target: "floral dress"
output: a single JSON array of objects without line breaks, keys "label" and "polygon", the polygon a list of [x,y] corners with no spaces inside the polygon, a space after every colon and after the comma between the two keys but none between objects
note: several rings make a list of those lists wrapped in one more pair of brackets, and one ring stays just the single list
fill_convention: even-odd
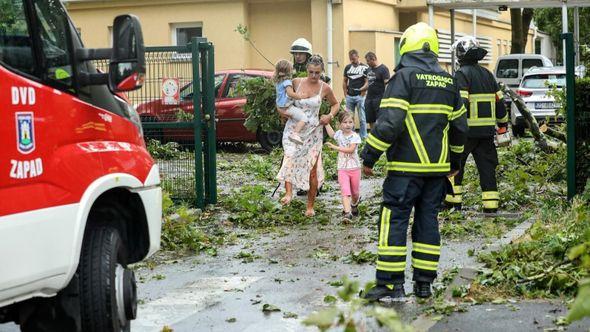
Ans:
[{"label": "floral dress", "polygon": [[[299,134],[303,141],[303,145],[297,145],[288,139],[298,122],[291,117],[287,122],[284,129],[282,143],[284,151],[284,155],[282,165],[276,178],[282,182],[289,182],[296,188],[308,191],[310,186],[309,181],[311,171],[314,165],[317,161],[317,169],[318,187],[321,186],[324,180],[324,174],[321,155],[323,144],[323,127],[319,122],[319,112],[322,100],[321,96],[323,87],[325,83],[321,82],[319,93],[311,97],[294,101],[294,105],[302,109],[307,117],[308,121]],[[302,85],[302,81],[297,88],[297,92]]]}]

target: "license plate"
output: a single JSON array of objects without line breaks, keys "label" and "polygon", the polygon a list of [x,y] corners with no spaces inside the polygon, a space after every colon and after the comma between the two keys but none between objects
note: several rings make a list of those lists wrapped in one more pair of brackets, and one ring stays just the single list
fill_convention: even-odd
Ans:
[{"label": "license plate", "polygon": [[559,108],[559,104],[552,102],[536,102],[535,104],[535,108],[538,109],[555,109]]}]

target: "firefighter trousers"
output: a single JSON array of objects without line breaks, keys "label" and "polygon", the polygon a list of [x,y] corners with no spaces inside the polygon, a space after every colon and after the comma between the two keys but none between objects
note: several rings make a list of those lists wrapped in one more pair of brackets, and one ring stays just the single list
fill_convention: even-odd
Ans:
[{"label": "firefighter trousers", "polygon": [[498,157],[493,137],[488,138],[469,138],[464,147],[464,151],[462,157],[461,169],[454,179],[453,194],[446,195],[445,202],[452,204],[461,204],[463,191],[462,184],[464,173],[465,163],[470,153],[473,155],[480,179],[480,184],[482,191],[482,199],[484,210],[494,210],[498,208],[499,204],[499,194],[497,190],[496,169],[498,162]]},{"label": "firefighter trousers", "polygon": [[437,217],[439,210],[440,204],[444,197],[446,189],[446,177],[432,177],[402,176],[389,174],[383,184],[383,203],[378,225],[379,229],[378,255],[376,277],[378,284],[383,285],[395,283],[403,283],[405,278],[407,243],[407,230],[412,209],[414,208],[414,218],[412,228],[412,254],[413,280],[418,281],[432,282],[436,277],[440,252],[440,237]]}]

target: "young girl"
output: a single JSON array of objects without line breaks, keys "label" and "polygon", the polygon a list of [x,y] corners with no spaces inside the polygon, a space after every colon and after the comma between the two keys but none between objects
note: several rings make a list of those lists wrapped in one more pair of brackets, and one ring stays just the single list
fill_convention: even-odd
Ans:
[{"label": "young girl", "polygon": [[293,71],[293,66],[288,60],[280,60],[276,65],[273,79],[275,83],[276,93],[276,101],[277,107],[281,109],[290,117],[297,121],[297,123],[294,130],[288,138],[296,144],[304,144],[299,134],[302,129],[308,120],[303,110],[293,105],[293,101],[303,98],[295,92],[293,88],[293,84],[290,78]]},{"label": "young girl", "polygon": [[338,175],[338,181],[340,185],[341,191],[344,219],[350,219],[354,215],[358,215],[358,210],[357,208],[360,196],[361,163],[358,154],[358,146],[361,142],[361,137],[354,131],[353,114],[346,111],[339,114],[339,126],[340,130],[334,132],[333,128],[328,124],[326,128],[328,135],[336,141],[338,145],[330,143],[326,143],[327,146],[338,151],[338,159],[337,163]]}]

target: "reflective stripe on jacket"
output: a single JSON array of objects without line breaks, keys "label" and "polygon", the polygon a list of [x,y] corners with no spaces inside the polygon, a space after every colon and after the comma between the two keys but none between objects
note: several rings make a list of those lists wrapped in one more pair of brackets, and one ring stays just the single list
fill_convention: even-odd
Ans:
[{"label": "reflective stripe on jacket", "polygon": [[492,73],[485,68],[477,64],[463,64],[457,71],[455,76],[460,92],[461,96],[468,111],[467,115],[469,130],[468,137],[493,137],[495,134],[495,128],[496,124],[501,127],[507,126],[508,120],[508,115],[503,102],[503,95]]},{"label": "reflective stripe on jacket", "polygon": [[380,106],[379,117],[367,139],[367,143],[362,153],[364,165],[372,167],[382,153],[387,152],[387,170],[396,174],[431,176],[445,175],[452,169],[459,169],[460,159],[467,133],[466,109],[463,105],[455,80],[438,65],[434,54],[428,53],[414,59],[419,62],[415,65],[406,58],[405,63],[411,64],[396,68],[396,73],[388,84]]}]

